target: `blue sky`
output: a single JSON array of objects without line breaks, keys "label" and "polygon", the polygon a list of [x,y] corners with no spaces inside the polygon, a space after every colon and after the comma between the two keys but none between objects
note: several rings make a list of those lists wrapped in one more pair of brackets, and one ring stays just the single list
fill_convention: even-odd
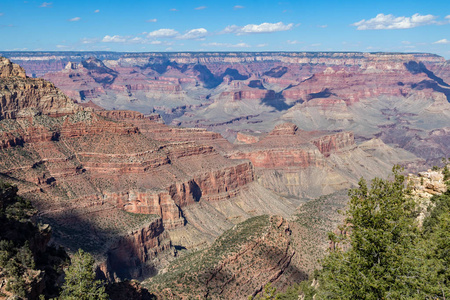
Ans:
[{"label": "blue sky", "polygon": [[177,1],[173,0],[157,1],[79,0],[75,1],[49,0],[44,1],[0,0],[0,50],[56,50],[60,51],[79,50],[144,51],[351,51],[428,52],[435,53],[450,59],[450,1],[383,0],[377,1],[352,0],[282,1],[249,0],[217,1]]}]

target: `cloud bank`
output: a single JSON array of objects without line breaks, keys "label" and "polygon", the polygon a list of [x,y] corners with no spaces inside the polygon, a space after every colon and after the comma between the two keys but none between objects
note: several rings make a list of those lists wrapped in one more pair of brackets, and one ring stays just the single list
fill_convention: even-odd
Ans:
[{"label": "cloud bank", "polygon": [[442,40],[439,40],[433,43],[434,44],[450,44],[450,40],[444,39],[440,39]]},{"label": "cloud bank", "polygon": [[295,25],[292,23],[286,25],[282,22],[277,23],[263,23],[258,25],[254,24],[250,24],[243,26],[238,26],[234,25],[228,26],[223,30],[223,33],[233,33],[237,35],[255,34],[262,33],[269,33],[283,31],[291,30]]},{"label": "cloud bank", "polygon": [[431,15],[421,15],[417,13],[409,17],[402,16],[396,17],[391,14],[386,15],[381,13],[374,18],[367,20],[364,19],[358,22],[352,24],[352,26],[356,26],[358,30],[378,30],[401,29],[407,29],[425,25],[436,24],[436,20],[437,16]]}]

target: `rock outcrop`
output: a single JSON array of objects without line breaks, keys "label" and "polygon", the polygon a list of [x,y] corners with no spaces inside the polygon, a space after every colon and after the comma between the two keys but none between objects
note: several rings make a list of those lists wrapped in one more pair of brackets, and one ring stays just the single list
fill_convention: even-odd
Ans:
[{"label": "rock outcrop", "polygon": [[408,174],[407,181],[408,185],[411,189],[411,193],[410,195],[416,202],[418,206],[418,210],[419,214],[417,218],[420,225],[429,213],[429,207],[433,205],[430,200],[433,196],[442,194],[446,192],[448,188],[450,183],[449,170],[450,165],[447,165],[442,168],[435,168],[432,170],[430,169],[426,171],[420,172],[416,175],[412,174]]},{"label": "rock outcrop", "polygon": [[[138,230],[132,232],[122,237],[109,248],[106,254],[106,261],[98,266],[97,274],[101,273],[101,276],[113,282],[118,279],[133,278],[144,278],[156,274],[161,266],[161,254],[170,254],[173,250],[172,244],[168,233],[164,229],[163,223],[161,218],[157,218],[148,225]],[[159,261],[155,261],[158,257]]]},{"label": "rock outcrop", "polygon": [[20,66],[13,64],[6,58],[0,57],[0,99],[1,103],[0,112],[0,118],[10,118],[24,117],[40,113],[55,116],[59,116],[83,110],[78,106],[51,83],[41,79],[35,79],[27,78],[24,71]]},{"label": "rock outcrop", "polygon": [[17,77],[22,78],[26,78],[26,74],[25,70],[18,65],[17,64],[13,64],[10,60],[3,57],[0,57],[0,78]]}]

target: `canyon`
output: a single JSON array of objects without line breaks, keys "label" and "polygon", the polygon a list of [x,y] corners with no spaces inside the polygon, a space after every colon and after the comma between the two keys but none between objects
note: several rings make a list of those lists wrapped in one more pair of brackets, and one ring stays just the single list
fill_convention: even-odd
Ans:
[{"label": "canyon", "polygon": [[[327,248],[326,233],[342,221],[338,211],[346,206],[346,189],[355,186],[360,178],[386,177],[394,164],[401,164],[411,172],[436,162],[450,153],[449,65],[443,58],[430,54],[347,53],[128,53],[97,52],[87,53],[1,52],[12,60],[0,57],[0,179],[18,185],[20,194],[30,200],[38,211],[36,219],[53,227],[52,243],[61,244],[71,253],[81,247],[94,255],[98,263],[97,276],[112,281],[128,278],[155,278],[146,284],[164,297],[189,296],[182,287],[196,278],[202,283],[194,291],[205,296],[235,298],[241,295],[257,295],[268,281],[281,289],[308,277]],[[239,241],[221,261],[214,258],[231,239]],[[250,273],[235,273],[243,265],[251,265]],[[166,291],[165,278],[179,287]],[[263,251],[272,251],[274,260],[267,261]],[[204,272],[197,268],[207,262],[213,265]],[[186,273],[186,259],[193,266],[192,273]],[[254,275],[256,280],[249,286],[245,278]],[[182,272],[179,279],[172,277]]]},{"label": "canyon", "polygon": [[427,166],[435,164],[449,152],[449,127],[450,70],[449,63],[439,56],[425,53],[293,52],[270,52],[140,53],[90,52],[83,53],[61,52],[5,52],[1,54],[24,66],[28,75],[38,75],[52,82],[67,95],[80,103],[96,105],[108,110],[137,110],[145,115],[159,113],[166,124],[194,128],[203,128],[219,133],[231,142],[236,141],[238,134],[256,135],[270,132],[276,125],[288,122],[293,123],[303,130],[340,130],[353,132],[357,143],[376,138],[387,144],[402,148],[425,160]]}]

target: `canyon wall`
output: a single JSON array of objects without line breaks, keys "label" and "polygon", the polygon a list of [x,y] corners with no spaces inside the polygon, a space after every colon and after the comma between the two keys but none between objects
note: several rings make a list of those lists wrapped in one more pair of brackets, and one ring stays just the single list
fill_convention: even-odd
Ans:
[{"label": "canyon wall", "polygon": [[154,260],[158,257],[161,261],[161,255],[166,255],[174,250],[173,249],[170,238],[167,232],[164,228],[162,220],[158,218],[145,227],[130,233],[122,237],[112,246],[108,250],[106,254],[106,261],[98,266],[97,273],[110,281],[115,281],[119,279],[141,278],[155,275],[161,264]]},{"label": "canyon wall", "polygon": [[10,60],[0,57],[0,101],[2,105],[0,107],[0,118],[16,118],[20,114],[27,115],[39,112],[49,115],[58,116],[73,113],[82,109],[75,104],[51,83],[41,79],[34,79],[26,78],[25,71],[16,64],[12,64]]}]

